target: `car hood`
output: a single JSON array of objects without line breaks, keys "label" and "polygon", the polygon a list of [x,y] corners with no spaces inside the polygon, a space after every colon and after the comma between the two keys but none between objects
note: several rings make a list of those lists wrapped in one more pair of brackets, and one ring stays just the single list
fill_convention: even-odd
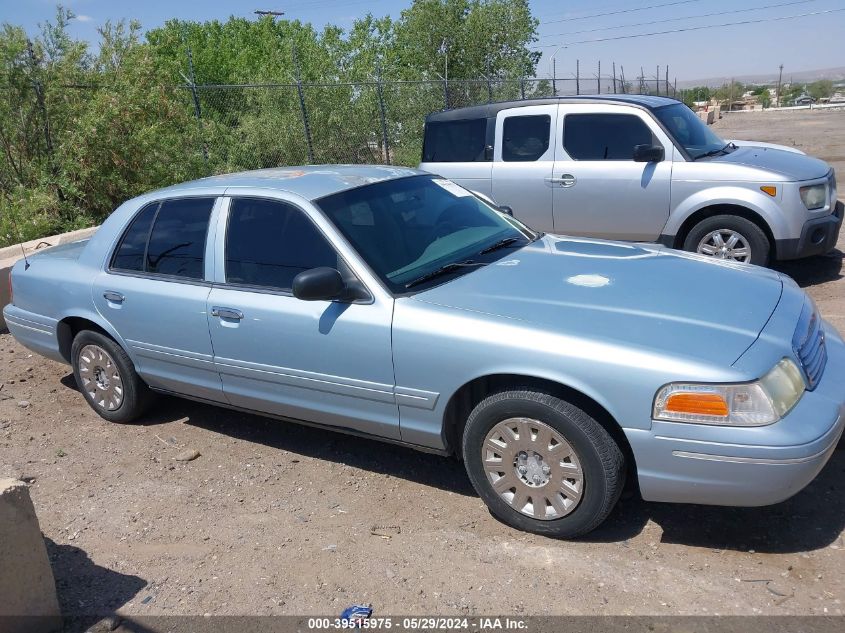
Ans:
[{"label": "car hood", "polygon": [[730,153],[713,157],[707,160],[714,162],[735,165],[741,165],[769,171],[779,175],[790,181],[800,181],[821,178],[827,175],[831,168],[825,161],[791,151],[763,146],[748,146],[742,145]]},{"label": "car hood", "polygon": [[534,243],[516,251],[487,266],[413,296],[417,301],[530,323],[540,328],[601,341],[614,342],[730,366],[756,339],[778,303],[784,286],[778,273],[760,267],[719,261],[662,247],[548,235]]}]

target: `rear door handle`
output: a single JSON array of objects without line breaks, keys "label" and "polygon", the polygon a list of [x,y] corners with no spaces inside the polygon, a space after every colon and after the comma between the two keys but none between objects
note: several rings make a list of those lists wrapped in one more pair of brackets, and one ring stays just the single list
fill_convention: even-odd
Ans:
[{"label": "rear door handle", "polygon": [[244,314],[239,310],[233,308],[213,306],[211,309],[211,316],[233,320],[241,320],[244,318]]},{"label": "rear door handle", "polygon": [[102,296],[109,302],[121,304],[125,301],[125,297],[121,293],[113,291],[105,291]]}]

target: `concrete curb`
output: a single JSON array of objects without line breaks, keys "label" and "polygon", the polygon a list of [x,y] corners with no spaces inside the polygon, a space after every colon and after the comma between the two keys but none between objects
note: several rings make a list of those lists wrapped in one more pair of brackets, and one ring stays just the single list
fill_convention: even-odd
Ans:
[{"label": "concrete curb", "polygon": [[25,483],[12,479],[0,479],[0,619],[4,633],[47,633],[61,628],[62,623],[54,579],[47,552],[28,487]]},{"label": "concrete curb", "polygon": [[2,308],[9,303],[9,276],[12,266],[23,257],[23,252],[29,255],[42,249],[70,242],[77,241],[89,238],[99,227],[93,227],[29,241],[19,245],[14,245],[0,249],[0,331],[5,331],[6,325],[2,315]]}]

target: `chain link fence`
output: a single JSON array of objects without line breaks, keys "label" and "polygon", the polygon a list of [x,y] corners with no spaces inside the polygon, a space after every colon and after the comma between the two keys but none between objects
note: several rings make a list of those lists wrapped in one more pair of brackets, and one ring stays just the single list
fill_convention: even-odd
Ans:
[{"label": "chain link fence", "polygon": [[208,173],[224,173],[230,171],[312,163],[358,163],[415,165],[420,161],[425,116],[436,111],[494,102],[566,95],[585,95],[631,92],[656,95],[674,91],[662,81],[644,81],[632,86],[612,77],[591,80],[570,78],[545,79],[396,81],[325,84],[312,83],[173,87],[175,98],[194,114],[197,130],[186,130],[185,149],[202,155]]}]

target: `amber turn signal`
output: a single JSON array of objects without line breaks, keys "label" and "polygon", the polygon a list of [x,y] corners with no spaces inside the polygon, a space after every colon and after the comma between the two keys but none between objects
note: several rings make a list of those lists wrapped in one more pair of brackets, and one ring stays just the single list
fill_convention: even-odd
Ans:
[{"label": "amber turn signal", "polygon": [[760,190],[772,197],[775,197],[777,193],[777,188],[774,186],[762,186],[761,185]]},{"label": "amber turn signal", "polygon": [[669,396],[665,406],[665,410],[677,413],[697,414],[717,416],[727,416],[729,412],[728,404],[722,396],[718,394],[708,393],[676,393]]}]

